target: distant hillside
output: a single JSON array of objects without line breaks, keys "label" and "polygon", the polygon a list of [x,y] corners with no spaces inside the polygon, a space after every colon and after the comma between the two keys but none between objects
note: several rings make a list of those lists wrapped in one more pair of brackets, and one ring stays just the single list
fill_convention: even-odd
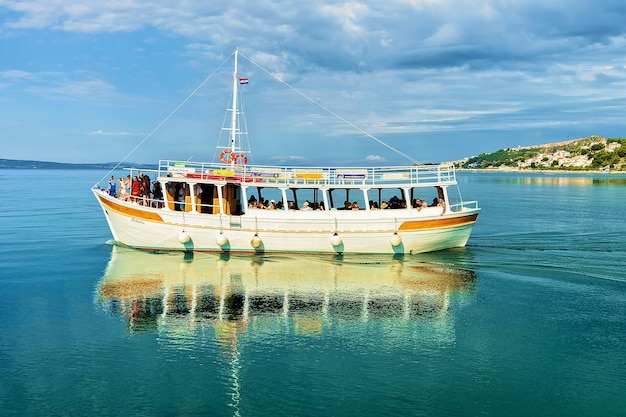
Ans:
[{"label": "distant hillside", "polygon": [[[79,169],[96,169],[101,170],[112,169],[118,164],[114,162],[103,163],[83,164],[53,162],[26,160],[22,160],[0,159],[0,169]],[[143,164],[137,164],[125,163],[118,168],[122,169],[126,167],[131,167],[143,169],[154,168],[154,167]]]},{"label": "distant hillside", "polygon": [[531,170],[535,169],[544,170],[613,170],[626,171],[626,138],[605,138],[598,136],[591,136],[585,138],[555,143],[523,147],[502,149],[491,153],[485,153],[458,162],[462,168],[473,169],[514,169]]}]

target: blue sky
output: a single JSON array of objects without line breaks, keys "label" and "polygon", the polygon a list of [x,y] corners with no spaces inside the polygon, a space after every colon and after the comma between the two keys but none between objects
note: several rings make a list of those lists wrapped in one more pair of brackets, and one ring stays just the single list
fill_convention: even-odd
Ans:
[{"label": "blue sky", "polygon": [[[417,160],[427,162],[454,160],[504,148],[568,140],[591,135],[626,137],[626,2],[614,0],[597,1],[415,0],[322,1],[270,0],[218,2],[195,0],[113,0],[105,2],[86,0],[0,0],[0,115],[1,158],[72,162],[104,162],[121,160],[239,47],[242,54],[354,125]],[[289,90],[242,57],[239,74],[251,79],[243,94],[250,141],[255,163],[340,164],[363,165],[404,163],[408,161]],[[164,159],[212,160],[228,104],[232,67],[230,61],[127,160],[143,163]]]}]

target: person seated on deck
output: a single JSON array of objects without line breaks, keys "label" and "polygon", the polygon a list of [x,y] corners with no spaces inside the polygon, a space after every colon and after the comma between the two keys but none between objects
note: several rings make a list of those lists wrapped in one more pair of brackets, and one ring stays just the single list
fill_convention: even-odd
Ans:
[{"label": "person seated on deck", "polygon": [[249,198],[248,203],[248,208],[255,208],[257,207],[257,203],[256,199],[254,195],[253,195]]},{"label": "person seated on deck", "polygon": [[421,209],[428,206],[427,205],[426,201],[418,198],[417,197],[414,201],[413,206],[415,208],[419,211],[423,210]]},{"label": "person seated on deck", "polygon": [[435,197],[430,205],[430,207],[435,207],[439,205],[439,198]]},{"label": "person seated on deck", "polygon": [[354,201],[351,205],[351,210],[356,210],[358,211],[359,209],[358,202]]},{"label": "person seated on deck", "polygon": [[324,201],[320,202],[318,206],[318,210],[323,210],[321,211],[325,210],[324,202],[322,202]]},{"label": "person seated on deck", "polygon": [[299,210],[304,211],[311,211],[312,209],[308,200],[306,200],[303,205],[301,209]]},{"label": "person seated on deck", "polygon": [[350,201],[346,200],[344,202],[344,206],[340,208],[337,209],[339,210],[351,210],[351,205]]},{"label": "person seated on deck", "polygon": [[370,210],[378,210],[379,208],[378,203],[371,200],[370,199],[369,205],[370,203]]},{"label": "person seated on deck", "polygon": [[381,204],[380,208],[383,209],[388,209],[389,207],[389,206],[388,202],[384,201]]},{"label": "person seated on deck", "polygon": [[396,209],[400,208],[400,201],[398,197],[394,195],[390,200],[389,203],[391,209]]},{"label": "person seated on deck", "polygon": [[274,199],[273,201],[272,199],[267,207],[268,210],[276,210],[276,207]]}]

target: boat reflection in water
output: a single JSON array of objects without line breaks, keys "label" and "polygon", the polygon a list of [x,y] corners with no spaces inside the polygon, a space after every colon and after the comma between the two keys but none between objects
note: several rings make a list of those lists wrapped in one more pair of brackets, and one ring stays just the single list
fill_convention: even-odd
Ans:
[{"label": "boat reflection in water", "polygon": [[443,333],[450,331],[451,311],[450,301],[453,296],[461,302],[472,298],[476,277],[472,271],[456,266],[467,258],[467,252],[400,257],[355,255],[347,256],[236,256],[196,253],[192,254],[140,252],[113,246],[111,259],[96,292],[97,299],[106,311],[124,316],[130,332],[155,330],[179,339],[184,333],[190,338],[198,328],[209,326],[215,329],[215,336],[227,345],[252,326],[256,332],[282,332],[286,323],[297,334],[319,335],[335,323],[345,321],[378,321],[392,324],[423,320],[437,324]]}]

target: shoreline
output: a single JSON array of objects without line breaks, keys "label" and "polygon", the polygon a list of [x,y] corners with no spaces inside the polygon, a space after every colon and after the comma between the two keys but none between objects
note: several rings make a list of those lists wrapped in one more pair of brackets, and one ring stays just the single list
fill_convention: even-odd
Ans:
[{"label": "shoreline", "polygon": [[502,173],[529,173],[552,174],[583,174],[588,175],[592,174],[607,175],[626,175],[626,171],[620,171],[616,170],[612,171],[592,170],[561,170],[563,169],[556,170],[534,169],[523,169],[509,168],[505,169],[497,168],[487,168],[483,169],[477,168],[459,168],[461,167],[455,169],[460,172]]}]

